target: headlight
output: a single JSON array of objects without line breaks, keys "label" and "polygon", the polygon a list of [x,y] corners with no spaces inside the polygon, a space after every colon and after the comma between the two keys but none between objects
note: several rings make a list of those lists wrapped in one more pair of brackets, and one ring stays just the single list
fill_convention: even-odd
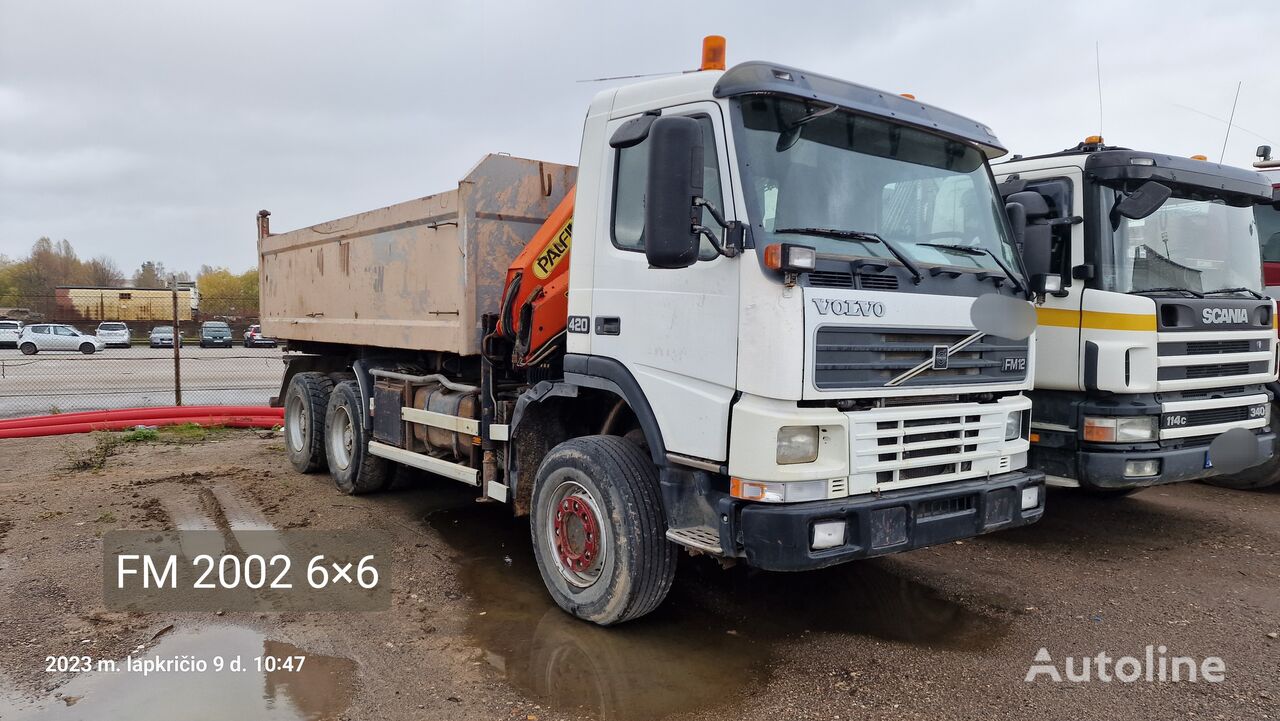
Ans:
[{"label": "headlight", "polygon": [[821,500],[827,498],[828,480],[777,482],[749,481],[732,476],[730,486],[730,496],[753,501],[776,503]]},{"label": "headlight", "polygon": [[1084,417],[1084,440],[1094,442],[1108,442],[1127,443],[1153,441],[1157,438],[1157,425],[1155,416],[1131,416],[1127,417]]},{"label": "headlight", "polygon": [[818,426],[786,426],[779,429],[777,438],[776,461],[778,465],[809,463],[817,460],[818,452],[819,430]]},{"label": "headlight", "polygon": [[1004,439],[1008,441],[1014,440],[1020,438],[1022,434],[1022,427],[1023,411],[1015,411],[1010,413],[1007,418]]}]

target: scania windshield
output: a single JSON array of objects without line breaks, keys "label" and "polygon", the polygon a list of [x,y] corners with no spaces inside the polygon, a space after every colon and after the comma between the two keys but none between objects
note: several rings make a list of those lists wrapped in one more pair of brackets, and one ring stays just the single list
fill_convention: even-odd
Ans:
[{"label": "scania windshield", "polygon": [[[1224,199],[1204,195],[1204,191],[1173,187],[1173,194],[1153,215],[1137,220],[1116,216],[1115,230],[1110,233],[1110,250],[1105,255],[1102,281],[1104,289],[1127,293],[1165,293],[1181,291],[1194,295],[1221,293],[1255,295],[1262,290],[1258,232],[1252,205],[1231,205]],[[1100,185],[1100,224],[1104,234],[1113,226],[1111,208],[1119,197],[1119,191]]]},{"label": "scania windshield", "polygon": [[741,127],[736,146],[757,248],[776,242],[802,243],[817,248],[820,254],[877,258],[894,261],[899,252],[920,266],[950,266],[1005,274],[1021,272],[1003,220],[1004,211],[980,149],[935,134],[838,109],[830,105],[762,95],[738,100]]}]

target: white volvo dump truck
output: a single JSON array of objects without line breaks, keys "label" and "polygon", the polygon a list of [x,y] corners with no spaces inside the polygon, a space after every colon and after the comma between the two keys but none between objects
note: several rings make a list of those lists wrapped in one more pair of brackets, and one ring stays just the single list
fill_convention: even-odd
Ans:
[{"label": "white volvo dump truck", "polygon": [[1183,158],[1103,145],[1102,138],[1093,135],[1073,149],[1035,157],[1017,157],[994,167],[1004,197],[1027,209],[1027,234],[1051,238],[1051,269],[1062,277],[1062,287],[1038,307],[1037,357],[1031,442],[1033,466],[1046,472],[1049,485],[1078,486],[1102,495],[1120,496],[1143,487],[1218,475],[1209,447],[1219,435],[1237,428],[1252,433],[1251,463],[1261,463],[1272,455],[1275,436],[1269,420],[1270,384],[1276,380],[1275,302],[1264,295],[1254,205],[1271,198],[1271,185],[1257,172],[1207,162],[1202,156]]},{"label": "white volvo dump truck", "polygon": [[578,168],[490,154],[448,192],[282,234],[271,233],[266,210],[259,214],[262,325],[292,351],[282,388],[288,455],[299,470],[328,470],[340,490],[355,494],[385,487],[391,463],[417,467],[475,487],[478,495],[529,515],[535,555],[548,591],[563,609],[600,625],[626,621],[655,609],[671,587],[677,548],[774,570],[804,570],[1030,524],[1043,514],[1043,475],[1026,467],[1033,351],[1029,341],[976,331],[969,310],[981,295],[1027,310],[1037,268],[1024,268],[987,161],[1006,152],[987,126],[912,99],[780,65],[751,61],[725,71],[711,59],[698,71],[609,90],[597,94],[587,113]]}]

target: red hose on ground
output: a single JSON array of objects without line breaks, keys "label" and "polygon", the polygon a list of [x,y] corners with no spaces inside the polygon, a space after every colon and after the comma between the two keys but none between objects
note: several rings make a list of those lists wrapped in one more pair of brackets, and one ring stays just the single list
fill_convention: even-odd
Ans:
[{"label": "red hose on ground", "polygon": [[154,418],[177,418],[201,416],[234,415],[283,417],[283,409],[264,406],[179,406],[175,407],[138,408],[80,412],[16,418],[0,420],[0,429],[25,428],[49,425]]},{"label": "red hose on ground", "polygon": [[192,423],[199,425],[241,428],[272,428],[281,425],[281,418],[274,416],[240,416],[204,416],[177,418],[132,419],[111,421],[74,423],[59,425],[48,425],[25,428],[0,429],[0,439],[9,439],[84,433],[96,431],[116,431],[129,430],[139,425],[152,426],[165,426]]}]

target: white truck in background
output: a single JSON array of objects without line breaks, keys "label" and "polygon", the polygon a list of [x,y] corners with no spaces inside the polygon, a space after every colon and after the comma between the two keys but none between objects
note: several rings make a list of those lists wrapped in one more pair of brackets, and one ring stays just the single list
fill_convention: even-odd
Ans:
[{"label": "white truck in background", "polygon": [[1034,157],[1017,157],[993,166],[1004,197],[1026,208],[1028,237],[1039,234],[1051,242],[1051,267],[1064,284],[1038,307],[1037,355],[1032,432],[1032,465],[1046,473],[1049,485],[1078,486],[1099,495],[1121,496],[1145,486],[1218,476],[1210,447],[1221,435],[1232,431],[1233,463],[1261,463],[1272,456],[1275,438],[1268,411],[1276,378],[1276,302],[1264,295],[1253,205],[1271,200],[1271,186],[1258,173],[1208,162],[1201,156],[1182,158],[1104,145],[1102,137],[1092,136],[1072,149]]},{"label": "white truck in background", "polygon": [[392,463],[421,468],[475,487],[477,494],[529,515],[536,560],[549,593],[567,612],[605,626],[638,617],[656,608],[670,589],[677,548],[773,570],[804,570],[1033,524],[1044,512],[1043,473],[1027,468],[1030,389],[1036,358],[1029,337],[1003,338],[976,328],[970,312],[978,297],[1031,314],[1026,300],[1047,285],[1047,244],[1028,241],[1026,267],[1014,247],[1022,215],[1006,216],[987,163],[1006,151],[986,126],[916,100],[777,64],[750,61],[724,71],[723,48],[712,38],[701,71],[602,91],[587,109],[579,167],[489,155],[451,191],[282,234],[271,233],[266,210],[258,216],[263,331],[286,342],[291,357],[282,388],[287,454],[299,470],[327,470],[345,493],[374,492],[387,484]]}]

